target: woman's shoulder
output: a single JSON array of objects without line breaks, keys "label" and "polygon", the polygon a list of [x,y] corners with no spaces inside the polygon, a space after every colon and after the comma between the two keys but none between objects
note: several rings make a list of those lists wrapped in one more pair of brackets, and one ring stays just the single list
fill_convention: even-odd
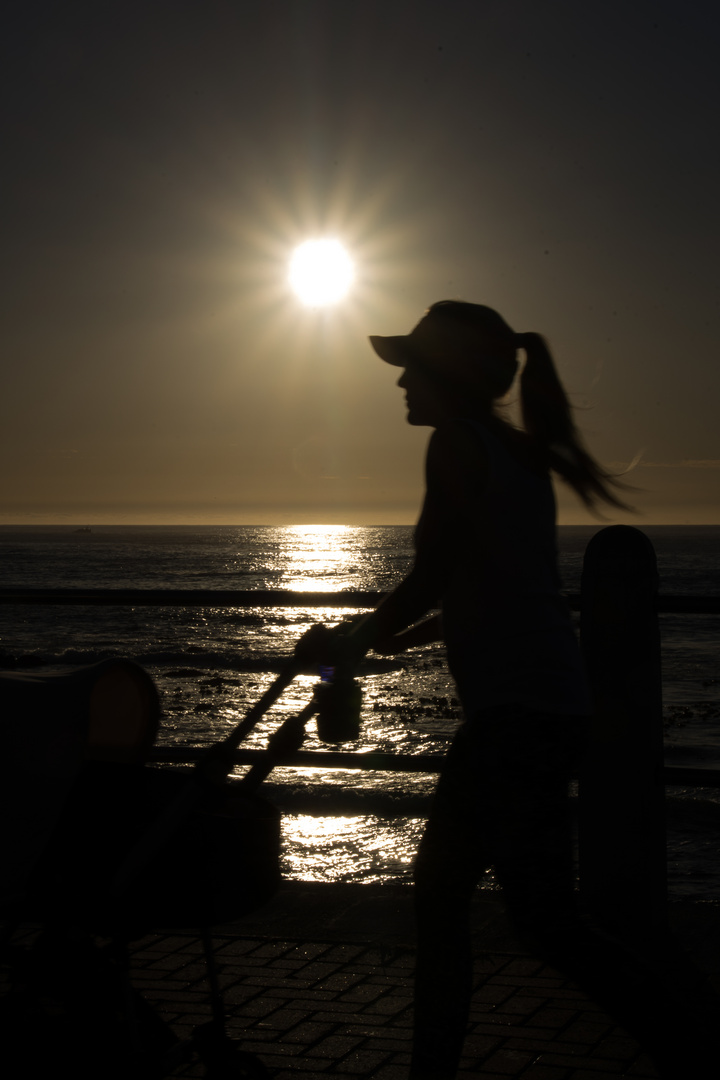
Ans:
[{"label": "woman's shoulder", "polygon": [[473,418],[457,417],[451,417],[444,420],[435,428],[430,441],[431,446],[444,448],[476,446],[486,451],[490,442],[498,437],[492,422]]},{"label": "woman's shoulder", "polygon": [[485,419],[467,418],[452,418],[440,424],[431,437],[428,453],[428,463],[432,467],[452,466],[462,462],[476,470],[481,467],[487,475],[495,459],[506,454],[518,465],[536,475],[544,475],[548,470],[546,455],[539,452],[535,443],[526,433],[498,417],[492,416]]},{"label": "woman's shoulder", "polygon": [[466,499],[469,492],[478,493],[487,487],[492,470],[492,455],[486,441],[473,423],[451,418],[439,425],[432,434],[428,447],[426,462],[426,490],[437,498],[455,503]]},{"label": "woman's shoulder", "polygon": [[491,416],[484,419],[455,417],[444,420],[435,430],[430,441],[430,451],[435,454],[458,452],[474,453],[488,458],[500,447],[518,456],[531,452],[530,441],[525,433],[499,418]]},{"label": "woman's shoulder", "polygon": [[481,422],[459,418],[452,418],[442,422],[433,432],[428,447],[428,466],[439,467],[445,465],[456,468],[463,463],[486,466],[490,456],[490,448]]}]

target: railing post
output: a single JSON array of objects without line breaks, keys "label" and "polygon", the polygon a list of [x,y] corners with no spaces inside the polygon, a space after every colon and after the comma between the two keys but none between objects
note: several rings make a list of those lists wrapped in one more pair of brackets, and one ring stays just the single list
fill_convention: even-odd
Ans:
[{"label": "railing post", "polygon": [[659,627],[655,603],[658,579],[655,552],[647,536],[636,528],[622,525],[607,527],[592,537],[585,554],[581,590],[581,641],[595,706],[588,749],[579,780],[579,864],[581,896],[585,907],[603,924],[637,930],[661,929],[665,925],[667,889],[663,770],[662,695]]}]

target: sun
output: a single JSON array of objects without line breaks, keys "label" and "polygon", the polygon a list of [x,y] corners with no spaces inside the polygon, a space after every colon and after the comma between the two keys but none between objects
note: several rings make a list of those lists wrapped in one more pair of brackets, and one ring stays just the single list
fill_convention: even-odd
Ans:
[{"label": "sun", "polygon": [[289,283],[301,302],[307,306],[323,306],[335,303],[346,296],[354,280],[354,266],[349,254],[342,244],[336,239],[314,239],[306,241],[296,248],[290,260],[289,275]]}]

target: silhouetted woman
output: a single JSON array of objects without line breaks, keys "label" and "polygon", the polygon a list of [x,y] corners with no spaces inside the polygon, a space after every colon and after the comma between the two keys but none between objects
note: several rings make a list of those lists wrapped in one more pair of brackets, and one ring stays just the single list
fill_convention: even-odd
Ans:
[{"label": "silhouetted woman", "polygon": [[[565,394],[545,341],[536,333],[516,334],[492,308],[447,300],[433,305],[409,335],[369,338],[380,358],[403,370],[397,384],[405,390],[408,423],[434,428],[427,454],[425,500],[416,532],[416,558],[410,574],[384,602],[349,634],[345,647],[356,660],[371,646],[386,654],[442,637],[465,715],[444,764],[415,866],[418,944],[412,1077],[452,1078],[458,1066],[468,1018],[472,973],[469,927],[470,899],[484,871],[493,866],[515,926],[534,952],[572,975],[640,1039],[669,1076],[675,1076],[676,1046],[666,1037],[671,1021],[666,1000],[648,985],[648,975],[624,950],[588,931],[576,915],[567,783],[583,746],[590,701],[576,637],[560,589],[556,563],[555,504],[550,472],[564,479],[591,509],[599,502],[622,507],[612,480],[582,447]],[[496,405],[515,384],[520,349],[526,355],[518,383],[523,426],[518,430],[500,416]],[[439,607],[442,616],[418,621]]]}]

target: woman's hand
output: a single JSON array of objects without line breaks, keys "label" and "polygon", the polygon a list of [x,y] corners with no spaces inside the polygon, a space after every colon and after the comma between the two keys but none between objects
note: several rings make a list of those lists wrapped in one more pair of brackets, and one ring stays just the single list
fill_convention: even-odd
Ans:
[{"label": "woman's hand", "polygon": [[334,667],[343,666],[352,666],[360,661],[369,647],[369,643],[357,634],[362,624],[369,621],[372,616],[357,616],[330,627],[321,623],[314,625],[304,633],[295,646],[294,655],[295,661],[303,667],[322,666]]},{"label": "woman's hand", "polygon": [[311,667],[321,665],[331,666],[335,664],[337,633],[337,628],[328,627],[320,623],[314,625],[302,635],[295,645],[294,656],[296,663],[304,667]]}]

